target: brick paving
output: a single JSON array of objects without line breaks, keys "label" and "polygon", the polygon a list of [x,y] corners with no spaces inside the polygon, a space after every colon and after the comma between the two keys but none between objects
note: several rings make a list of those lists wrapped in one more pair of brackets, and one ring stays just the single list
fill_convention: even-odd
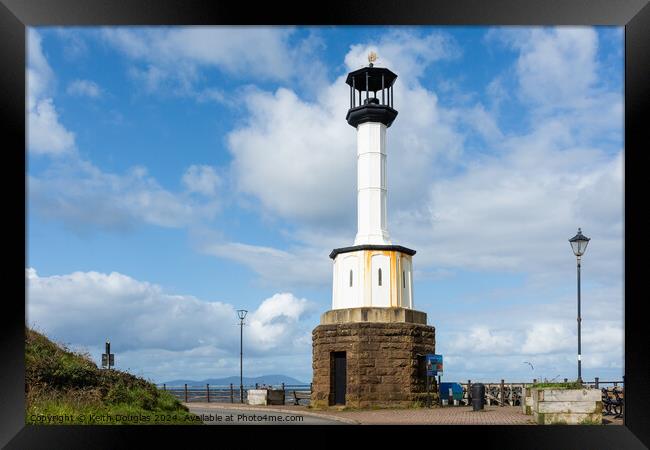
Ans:
[{"label": "brick paving", "polygon": [[[533,416],[525,415],[520,406],[485,406],[483,411],[473,411],[472,406],[454,406],[456,407],[404,409],[368,410],[317,411],[322,414],[331,414],[339,417],[351,419],[361,424],[383,425],[396,424],[433,425],[534,425]],[[623,419],[615,419],[611,416],[604,416],[603,425],[623,425]]]},{"label": "brick paving", "polygon": [[432,408],[394,409],[384,410],[330,411],[322,411],[323,414],[333,414],[337,416],[352,419],[362,424],[381,425],[387,424],[452,425],[533,425],[532,416],[524,415],[520,407],[502,406],[485,406],[483,411],[473,411],[471,406],[454,406],[456,407]]}]

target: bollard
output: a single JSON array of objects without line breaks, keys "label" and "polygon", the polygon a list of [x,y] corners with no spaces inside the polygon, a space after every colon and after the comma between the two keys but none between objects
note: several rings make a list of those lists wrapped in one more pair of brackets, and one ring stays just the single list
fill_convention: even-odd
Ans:
[{"label": "bollard", "polygon": [[207,400],[208,404],[210,401],[210,397],[209,384],[206,385]]},{"label": "bollard", "polygon": [[505,392],[504,379],[501,379],[500,388],[500,406],[502,407],[504,406],[505,398]]},{"label": "bollard", "polygon": [[595,388],[598,389],[599,387],[599,377],[595,377]]},{"label": "bollard", "polygon": [[483,409],[484,403],[485,389],[485,385],[481,383],[477,383],[472,386],[472,401],[473,411],[478,411]]},{"label": "bollard", "polygon": [[230,395],[231,403],[234,403],[234,392],[233,385],[234,384],[230,383]]},{"label": "bollard", "polygon": [[186,404],[188,401],[188,396],[187,387],[187,383],[185,383],[184,388],[184,397]]}]

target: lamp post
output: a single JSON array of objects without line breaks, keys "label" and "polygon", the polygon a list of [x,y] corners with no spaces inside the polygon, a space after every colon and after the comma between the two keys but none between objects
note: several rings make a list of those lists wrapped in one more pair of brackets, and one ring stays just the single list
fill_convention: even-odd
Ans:
[{"label": "lamp post", "polygon": [[577,259],[577,305],[578,343],[578,382],[582,383],[581,372],[581,311],[580,304],[581,296],[580,285],[581,281],[580,276],[581,262],[581,258],[585,251],[590,238],[585,237],[582,233],[579,227],[577,235],[568,240]]},{"label": "lamp post", "polygon": [[243,393],[243,329],[244,319],[248,311],[246,310],[237,310],[237,313],[240,320],[240,402],[244,404]]}]

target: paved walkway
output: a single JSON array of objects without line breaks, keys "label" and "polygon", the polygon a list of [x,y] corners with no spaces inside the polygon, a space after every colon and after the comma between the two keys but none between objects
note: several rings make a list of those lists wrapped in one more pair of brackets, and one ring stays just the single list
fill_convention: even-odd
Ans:
[{"label": "paved walkway", "polygon": [[334,414],[338,416],[352,419],[364,424],[371,424],[376,425],[385,424],[458,425],[533,425],[532,416],[528,416],[523,413],[520,407],[509,407],[487,406],[481,411],[473,411],[471,406],[457,406],[455,407],[399,409],[381,410],[366,410],[331,412],[324,412],[324,414]]},{"label": "paved walkway", "polygon": [[[534,425],[533,418],[524,414],[520,406],[485,406],[483,411],[474,412],[471,406],[461,406],[437,408],[388,409],[372,410],[338,409],[334,408],[326,410],[313,410],[303,406],[286,405],[282,406],[255,406],[225,403],[185,403],[190,409],[198,414],[219,411],[223,414],[234,411],[248,410],[258,415],[266,412],[270,414],[300,415],[306,418],[300,422],[282,419],[283,423],[302,424],[320,423],[359,424],[387,425],[394,424],[447,425]],[[622,419],[615,419],[611,416],[604,416],[603,425],[623,425]]]},{"label": "paved walkway", "polygon": [[[533,424],[531,416],[524,415],[519,407],[508,407],[486,406],[483,411],[474,412],[471,407],[464,406],[441,408],[386,409],[378,410],[312,410],[304,406],[254,406],[238,404],[220,403],[185,403],[193,413],[200,414],[206,414],[212,411],[219,412],[222,416],[230,413],[234,410],[253,412],[258,415],[265,413],[274,414],[278,416],[291,414],[304,416],[306,421],[298,422],[293,419],[292,424],[313,422],[324,423],[320,420],[336,421],[340,423],[375,424],[447,424],[522,425]],[[282,423],[289,423],[287,419],[282,419]],[[220,422],[206,421],[210,423],[226,423]]]},{"label": "paved walkway", "polygon": [[320,414],[309,411],[306,407],[271,407],[223,403],[203,403],[194,402],[185,404],[191,412],[201,417],[205,424],[214,425],[329,425],[358,424],[356,421],[331,415]]}]

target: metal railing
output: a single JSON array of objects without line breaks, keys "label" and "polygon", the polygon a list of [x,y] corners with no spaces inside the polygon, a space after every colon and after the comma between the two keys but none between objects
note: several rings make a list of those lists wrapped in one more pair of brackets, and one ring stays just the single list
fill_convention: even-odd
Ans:
[{"label": "metal railing", "polygon": [[[536,384],[539,380],[535,379],[531,382],[507,382],[503,379],[499,382],[481,382],[485,385],[486,399],[485,397],[486,405],[496,404],[502,406],[508,405],[513,406],[517,406],[521,405],[521,398],[523,395],[523,388]],[[592,381],[587,381],[583,380],[582,384],[587,387],[598,389],[608,385],[612,385],[616,387],[624,385],[624,380],[608,381],[601,381],[598,376]],[[462,402],[466,405],[471,404],[471,391],[472,381],[468,379],[466,383],[459,383],[463,388]],[[447,393],[441,393],[441,398],[445,399]],[[564,378],[563,382],[568,382],[568,378]]]},{"label": "metal railing", "polygon": [[[170,386],[163,384],[157,386],[161,389],[170,392],[182,402],[207,402],[240,403],[240,387],[235,385],[207,385],[200,386],[192,385]],[[531,382],[507,382],[503,379],[499,382],[484,382],[486,395],[486,405],[496,404],[502,406],[508,405],[513,406],[521,405],[524,388],[537,383],[536,378]],[[274,386],[262,385],[244,385],[243,390],[243,402],[247,403],[249,389],[275,389],[284,391],[285,404],[294,405],[302,405],[309,404],[313,385],[287,385],[283,384]],[[616,387],[624,385],[624,380],[608,381],[603,381],[597,377],[592,381],[583,381],[584,386],[598,389],[610,385]],[[471,404],[471,391],[472,381],[468,379],[466,383],[459,383],[463,388],[462,402],[466,405]],[[443,392],[440,397],[445,400],[448,394]],[[564,382],[569,382],[565,377]]]},{"label": "metal railing", "polygon": [[[226,385],[210,385],[208,384],[199,386],[186,384],[173,386],[164,384],[160,384],[157,388],[169,392],[182,402],[201,402],[240,403],[240,387],[234,384]],[[248,391],[252,389],[275,389],[284,391],[285,404],[293,405],[295,404],[302,405],[309,404],[312,390],[312,385],[287,385],[283,384],[274,386],[256,384],[243,386],[243,401],[247,404],[248,396]]]}]

